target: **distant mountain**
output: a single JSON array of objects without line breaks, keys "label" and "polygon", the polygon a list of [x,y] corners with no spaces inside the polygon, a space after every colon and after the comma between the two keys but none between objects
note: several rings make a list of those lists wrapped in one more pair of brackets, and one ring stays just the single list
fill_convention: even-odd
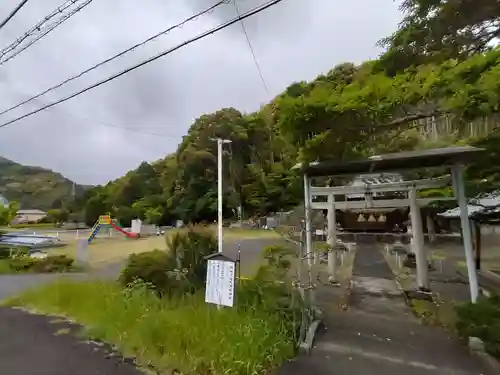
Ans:
[{"label": "distant mountain", "polygon": [[[6,158],[0,157],[0,195],[2,195],[10,201],[18,201],[23,209],[36,209],[47,210],[51,208],[60,208],[63,202],[69,200],[71,197],[73,182],[60,174],[40,167],[26,166],[16,163]],[[75,188],[75,192],[78,197],[87,189],[92,187],[76,184]]]}]

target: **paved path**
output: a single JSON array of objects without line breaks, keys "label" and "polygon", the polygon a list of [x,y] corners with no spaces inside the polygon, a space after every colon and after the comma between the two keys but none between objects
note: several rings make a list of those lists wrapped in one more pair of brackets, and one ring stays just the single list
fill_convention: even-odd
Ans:
[{"label": "paved path", "polygon": [[[54,325],[53,318],[34,315],[15,309],[0,307],[0,375],[137,375],[142,374],[130,363],[122,363],[119,357],[108,355],[95,345],[83,342],[74,335],[62,334],[57,334],[62,328],[77,331],[80,327],[60,322]],[[228,241],[225,245],[225,254],[235,258],[241,249],[242,268],[251,269],[253,264],[257,262],[263,247],[281,241],[274,239],[248,239],[240,241]],[[0,275],[0,300],[11,296],[31,287],[56,280],[63,275],[41,274],[39,275]],[[64,276],[82,280],[93,278],[116,279],[124,263],[119,262],[103,268],[91,274],[74,274]]]},{"label": "paved path", "polygon": [[118,356],[111,356],[100,347],[79,340],[73,335],[66,334],[69,330],[76,331],[79,327],[66,323],[60,323],[55,324],[51,318],[29,314],[18,310],[0,307],[0,374],[11,375],[137,375],[144,374],[136,369],[132,363],[124,363]]},{"label": "paved path", "polygon": [[453,375],[494,375],[471,355],[467,348],[458,343],[455,338],[440,328],[425,326],[418,322],[406,304],[395,282],[387,272],[388,268],[381,252],[371,246],[361,245],[356,251],[353,273],[354,285],[348,310],[344,312],[332,309],[330,301],[321,301],[325,312],[324,326],[319,332],[311,355],[299,357],[295,362],[288,363],[279,371],[277,375],[347,375],[360,374],[383,375]]},{"label": "paved path", "polygon": [[390,268],[382,254],[374,246],[366,245],[359,245],[354,261],[353,270],[353,275],[367,277],[386,279],[393,279],[394,276]]}]

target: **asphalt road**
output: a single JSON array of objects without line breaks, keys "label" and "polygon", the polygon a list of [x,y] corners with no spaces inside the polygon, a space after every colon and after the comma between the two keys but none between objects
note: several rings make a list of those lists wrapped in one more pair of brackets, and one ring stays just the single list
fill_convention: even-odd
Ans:
[{"label": "asphalt road", "polygon": [[0,307],[0,374],[11,375],[141,375],[142,374],[130,361],[124,362],[118,355],[113,355],[109,347],[86,342],[78,339],[76,334],[81,327],[65,322],[55,322],[54,318],[34,315],[19,310]]}]

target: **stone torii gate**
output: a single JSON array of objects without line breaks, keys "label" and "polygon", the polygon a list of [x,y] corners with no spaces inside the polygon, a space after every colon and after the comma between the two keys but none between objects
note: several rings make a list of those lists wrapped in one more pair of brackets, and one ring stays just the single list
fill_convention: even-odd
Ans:
[{"label": "stone torii gate", "polygon": [[[397,153],[373,156],[366,159],[347,162],[330,161],[314,162],[305,167],[300,164],[294,168],[301,168],[304,178],[305,214],[306,238],[306,254],[312,254],[311,209],[328,209],[328,242],[331,246],[335,245],[336,239],[335,209],[346,209],[410,207],[410,211],[413,233],[414,250],[416,254],[418,287],[423,290],[428,290],[427,259],[425,251],[420,208],[435,200],[444,198],[417,198],[417,190],[444,186],[449,182],[449,177],[435,179],[386,183],[368,186],[311,187],[311,178],[315,177],[336,176],[397,172],[408,170],[445,167],[451,169],[451,179],[455,197],[459,205],[463,240],[468,272],[471,300],[476,302],[478,294],[478,286],[477,277],[474,261],[471,228],[467,210],[467,202],[465,194],[462,167],[484,150],[469,146],[462,146],[418,151]],[[371,200],[371,193],[376,191],[381,192],[402,191],[408,194],[408,198],[385,200]],[[335,202],[335,195],[354,193],[362,193],[369,198],[364,201]],[[335,257],[331,250],[329,256],[329,271],[333,277],[335,274]],[[313,196],[328,196],[328,202],[313,202]],[[313,262],[312,257],[308,256],[308,266],[310,271]]]},{"label": "stone torii gate", "polygon": [[[342,210],[384,208],[403,208],[410,207],[411,222],[413,231],[412,252],[416,254],[417,268],[417,278],[419,289],[424,290],[429,290],[429,284],[427,272],[427,256],[424,244],[424,239],[420,209],[434,201],[443,200],[454,200],[455,198],[434,197],[430,198],[417,198],[417,190],[445,187],[450,183],[450,176],[445,176],[440,178],[411,181],[392,182],[377,184],[368,184],[361,186],[317,187],[311,187],[311,209],[327,210],[327,221],[328,225],[327,234],[327,241],[331,249],[336,245],[336,220],[335,213],[336,209]],[[373,200],[373,193],[403,192],[408,198],[384,199]],[[331,250],[328,255],[328,265],[331,281],[336,281],[336,258]],[[365,201],[335,201],[335,195],[349,196],[353,194],[361,194],[365,196]],[[313,202],[312,199],[318,196],[328,196],[328,202]]]}]

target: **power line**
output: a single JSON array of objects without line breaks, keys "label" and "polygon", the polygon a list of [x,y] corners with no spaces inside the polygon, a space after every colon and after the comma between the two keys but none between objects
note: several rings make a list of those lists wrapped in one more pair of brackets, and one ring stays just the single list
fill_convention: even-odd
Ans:
[{"label": "power line", "polygon": [[[54,30],[56,28],[80,11],[92,2],[94,0],[68,0],[56,9],[46,16],[34,26],[26,32],[22,37],[18,38],[9,45],[0,51],[0,64],[4,64],[18,55]],[[34,39],[30,41],[19,50],[15,51],[23,42],[33,35],[37,35]],[[77,5],[75,9],[70,10],[67,14],[63,14],[66,10],[81,1],[83,1],[81,4]],[[54,22],[47,23],[53,18],[61,14],[63,15]],[[14,52],[10,55],[7,54]],[[7,58],[3,58],[7,55]]]},{"label": "power line", "polygon": [[[122,126],[86,116],[70,112],[60,107],[54,109],[56,109],[62,113],[75,118],[86,121],[103,126],[117,129],[129,132],[132,132],[140,134],[147,135],[163,137],[174,139],[178,139],[182,137],[182,135],[176,136],[160,133],[145,131],[141,129]],[[10,84],[3,83],[11,90],[23,95],[26,93],[18,88]],[[46,104],[41,100],[39,99],[37,100],[43,104]]]},{"label": "power line", "polygon": [[[255,52],[250,39],[243,21],[242,22],[242,19],[240,23],[244,34],[255,64],[259,74],[261,80],[266,93],[266,94],[270,94],[262,71]],[[232,0],[235,7],[238,16],[240,16],[240,13],[239,8],[236,2],[236,0]]]},{"label": "power line", "polygon": [[82,120],[88,121],[94,124],[97,124],[106,127],[113,128],[129,132],[145,135],[174,139],[178,140],[178,139],[182,138],[182,135],[176,136],[160,133],[147,131],[140,129],[136,128],[126,127],[89,117],[78,114],[73,113],[66,110],[62,110],[58,108],[59,110],[68,115],[76,118]]},{"label": "power line", "polygon": [[122,56],[166,34],[175,29],[183,26],[187,23],[215,10],[219,6],[229,3],[230,0],[221,0],[212,6],[189,17],[181,22],[174,25],[164,30],[141,42],[134,45],[127,49],[104,60],[77,74],[72,76],[60,83],[47,89],[32,97],[20,103],[0,112],[0,116],[5,114],[46,94],[57,89],[70,82],[81,77],[90,72]]},{"label": "power line", "polygon": [[17,6],[7,17],[0,25],[0,29],[2,29],[15,15],[27,2],[29,0],[23,0],[22,2],[17,5]]},{"label": "power line", "polygon": [[164,51],[145,60],[113,75],[76,92],[28,113],[1,124],[0,128],[3,128],[11,124],[31,116],[44,110],[55,106],[109,82],[129,73],[134,70],[161,58],[175,51],[195,42],[220,31],[238,22],[261,12],[285,0],[271,0],[235,18],[207,31]]}]

